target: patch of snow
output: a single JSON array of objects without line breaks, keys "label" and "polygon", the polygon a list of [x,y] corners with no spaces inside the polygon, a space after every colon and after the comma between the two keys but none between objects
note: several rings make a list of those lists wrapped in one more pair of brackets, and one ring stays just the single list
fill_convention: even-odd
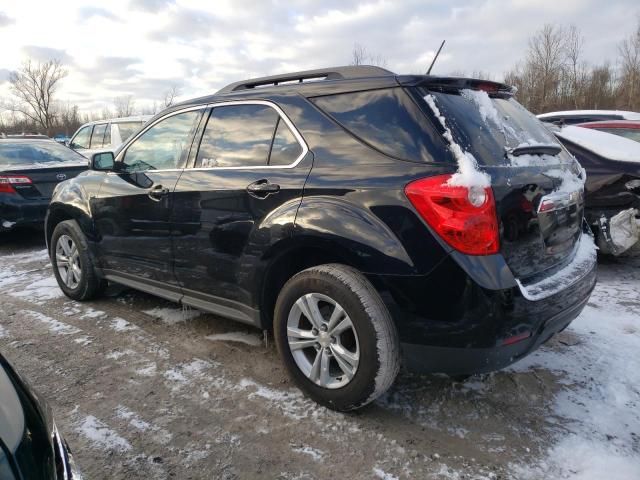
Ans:
[{"label": "patch of snow", "polygon": [[81,330],[75,327],[61,322],[43,314],[39,312],[28,310],[23,310],[19,312],[45,324],[51,332],[66,335],[76,334],[81,332]]},{"label": "patch of snow", "polygon": [[106,312],[98,310],[94,310],[93,308],[89,307],[85,310],[85,312],[79,317],[82,318],[88,318],[93,319],[105,316],[107,315]]},{"label": "patch of snow", "polygon": [[118,360],[123,357],[126,356],[135,355],[136,352],[132,350],[128,349],[121,351],[115,350],[107,354],[105,358],[113,360]]},{"label": "patch of snow", "polygon": [[79,344],[82,346],[87,346],[91,344],[93,342],[92,341],[89,337],[85,336],[83,336],[74,339],[74,342]]},{"label": "patch of snow", "polygon": [[105,424],[92,415],[85,417],[83,421],[77,426],[75,430],[89,440],[93,444],[98,447],[111,451],[124,452],[132,449],[130,443]]},{"label": "patch of snow", "polygon": [[172,390],[173,391],[179,390],[181,387],[190,383],[197,378],[201,378],[205,375],[204,372],[213,367],[213,363],[200,359],[196,359],[189,363],[179,365],[164,372],[164,378],[173,383]]},{"label": "patch of snow", "polygon": [[487,173],[479,170],[477,161],[473,155],[469,152],[464,151],[460,145],[456,143],[443,115],[441,113],[435,102],[435,97],[432,95],[426,95],[424,99],[444,129],[443,135],[449,144],[449,148],[457,162],[458,166],[458,170],[447,183],[452,186],[475,187],[489,187],[491,183],[491,178]]},{"label": "patch of snow", "polygon": [[155,362],[150,362],[150,363],[143,367],[136,370],[135,372],[137,375],[151,377],[156,375],[156,371],[157,367]]},{"label": "patch of snow", "polygon": [[3,338],[7,336],[6,330],[1,324],[0,326],[0,338]]},{"label": "patch of snow", "polygon": [[117,332],[122,332],[127,331],[138,330],[138,327],[123,319],[119,317],[116,318],[111,321],[111,328]]},{"label": "patch of snow", "polygon": [[35,303],[40,303],[45,300],[51,300],[62,297],[64,296],[57,283],[56,278],[52,276],[48,276],[24,286],[20,291],[9,292],[10,295],[19,298],[28,298],[35,301]]},{"label": "patch of snow", "polygon": [[128,420],[130,425],[136,429],[143,432],[148,430],[152,428],[151,424],[143,420],[134,412],[122,405],[118,405],[115,412],[117,417],[124,420]]},{"label": "patch of snow", "polygon": [[561,138],[562,138],[593,152],[602,157],[613,160],[640,163],[640,143],[633,140],[616,135],[587,128],[572,126],[567,126],[554,133]]},{"label": "patch of snow", "polygon": [[215,341],[227,341],[244,343],[253,346],[259,346],[262,344],[262,340],[256,335],[243,332],[227,332],[229,333],[218,334],[214,334],[204,337],[208,340]]},{"label": "patch of snow", "polygon": [[292,447],[293,452],[302,453],[308,455],[315,461],[322,461],[325,455],[323,451],[313,448],[309,446],[296,446]]},{"label": "patch of snow", "polygon": [[640,454],[638,450],[638,428],[640,424],[640,391],[640,371],[636,360],[640,345],[640,332],[629,333],[629,325],[638,325],[638,311],[628,307],[628,299],[634,296],[637,303],[637,285],[628,283],[624,278],[619,281],[598,283],[585,310],[568,328],[581,340],[575,346],[558,349],[543,348],[513,365],[508,370],[523,372],[543,368],[562,376],[564,386],[555,396],[549,422],[562,424],[562,429],[558,431],[556,441],[547,451],[547,456],[534,465],[520,465],[514,468],[517,477],[525,479],[558,478],[575,480],[608,479],[623,480],[640,478]]},{"label": "patch of snow", "polygon": [[376,478],[383,480],[399,480],[399,477],[396,476],[388,473],[378,467],[374,467],[373,470],[373,474],[374,474]]},{"label": "patch of snow", "polygon": [[2,227],[7,228],[7,229],[12,227],[17,222],[12,222],[5,220],[2,223]]},{"label": "patch of snow", "polygon": [[150,310],[141,311],[148,315],[159,319],[166,324],[171,325],[196,318],[202,315],[202,312],[194,309],[187,309],[165,308],[158,307]]},{"label": "patch of snow", "polygon": [[565,111],[549,112],[537,115],[537,118],[542,119],[554,116],[580,116],[603,115],[619,115],[628,120],[640,120],[640,113],[636,112],[617,110],[571,110],[569,111]]}]

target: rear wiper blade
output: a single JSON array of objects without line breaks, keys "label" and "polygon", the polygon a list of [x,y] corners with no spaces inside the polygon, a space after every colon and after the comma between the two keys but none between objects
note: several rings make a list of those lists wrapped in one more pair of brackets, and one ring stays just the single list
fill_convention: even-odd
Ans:
[{"label": "rear wiper blade", "polygon": [[532,145],[525,145],[516,147],[511,149],[507,149],[507,154],[512,156],[531,155],[550,155],[555,156],[559,154],[563,149],[558,145],[552,144],[534,144]]}]

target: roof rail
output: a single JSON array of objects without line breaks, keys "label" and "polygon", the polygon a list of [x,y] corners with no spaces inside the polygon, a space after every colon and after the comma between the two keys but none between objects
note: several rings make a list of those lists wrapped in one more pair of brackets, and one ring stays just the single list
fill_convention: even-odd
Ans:
[{"label": "roof rail", "polygon": [[396,75],[392,72],[380,67],[367,65],[334,67],[296,72],[263,77],[250,79],[232,83],[219,90],[216,94],[223,94],[238,91],[253,89],[257,87],[270,86],[277,86],[283,83],[304,83],[304,81],[333,80],[355,78]]}]

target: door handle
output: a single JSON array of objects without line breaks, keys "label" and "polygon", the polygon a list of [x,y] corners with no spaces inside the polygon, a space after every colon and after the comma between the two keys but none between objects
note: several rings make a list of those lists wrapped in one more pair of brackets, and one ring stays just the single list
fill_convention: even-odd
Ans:
[{"label": "door handle", "polygon": [[249,194],[257,198],[266,198],[270,194],[277,193],[280,189],[280,185],[269,182],[267,179],[262,179],[257,181],[250,184],[246,187]]},{"label": "door handle", "polygon": [[163,197],[169,193],[169,189],[165,188],[161,185],[157,185],[148,191],[148,195],[152,200],[156,201],[160,201]]}]

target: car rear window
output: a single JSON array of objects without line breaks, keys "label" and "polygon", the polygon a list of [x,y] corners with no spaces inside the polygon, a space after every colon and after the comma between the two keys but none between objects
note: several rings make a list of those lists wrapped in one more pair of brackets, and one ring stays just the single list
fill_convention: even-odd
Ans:
[{"label": "car rear window", "polygon": [[409,95],[401,88],[388,88],[316,97],[311,99],[314,103],[359,139],[383,153],[400,159],[419,162],[454,161],[440,135],[433,127]]},{"label": "car rear window", "polygon": [[86,158],[64,146],[52,141],[39,141],[37,142],[0,142],[0,169],[4,167],[25,166],[40,164],[56,164],[64,162],[82,163],[86,163]]},{"label": "car rear window", "polygon": [[[527,144],[559,144],[554,135],[530,112],[523,107],[514,98],[490,97],[485,91],[469,90],[449,91],[445,92],[429,90],[419,86],[416,93],[421,97],[431,95],[453,135],[456,142],[465,150],[473,154],[480,164],[489,165],[498,165],[505,164],[507,150]],[[433,115],[425,101],[425,110]]]}]

